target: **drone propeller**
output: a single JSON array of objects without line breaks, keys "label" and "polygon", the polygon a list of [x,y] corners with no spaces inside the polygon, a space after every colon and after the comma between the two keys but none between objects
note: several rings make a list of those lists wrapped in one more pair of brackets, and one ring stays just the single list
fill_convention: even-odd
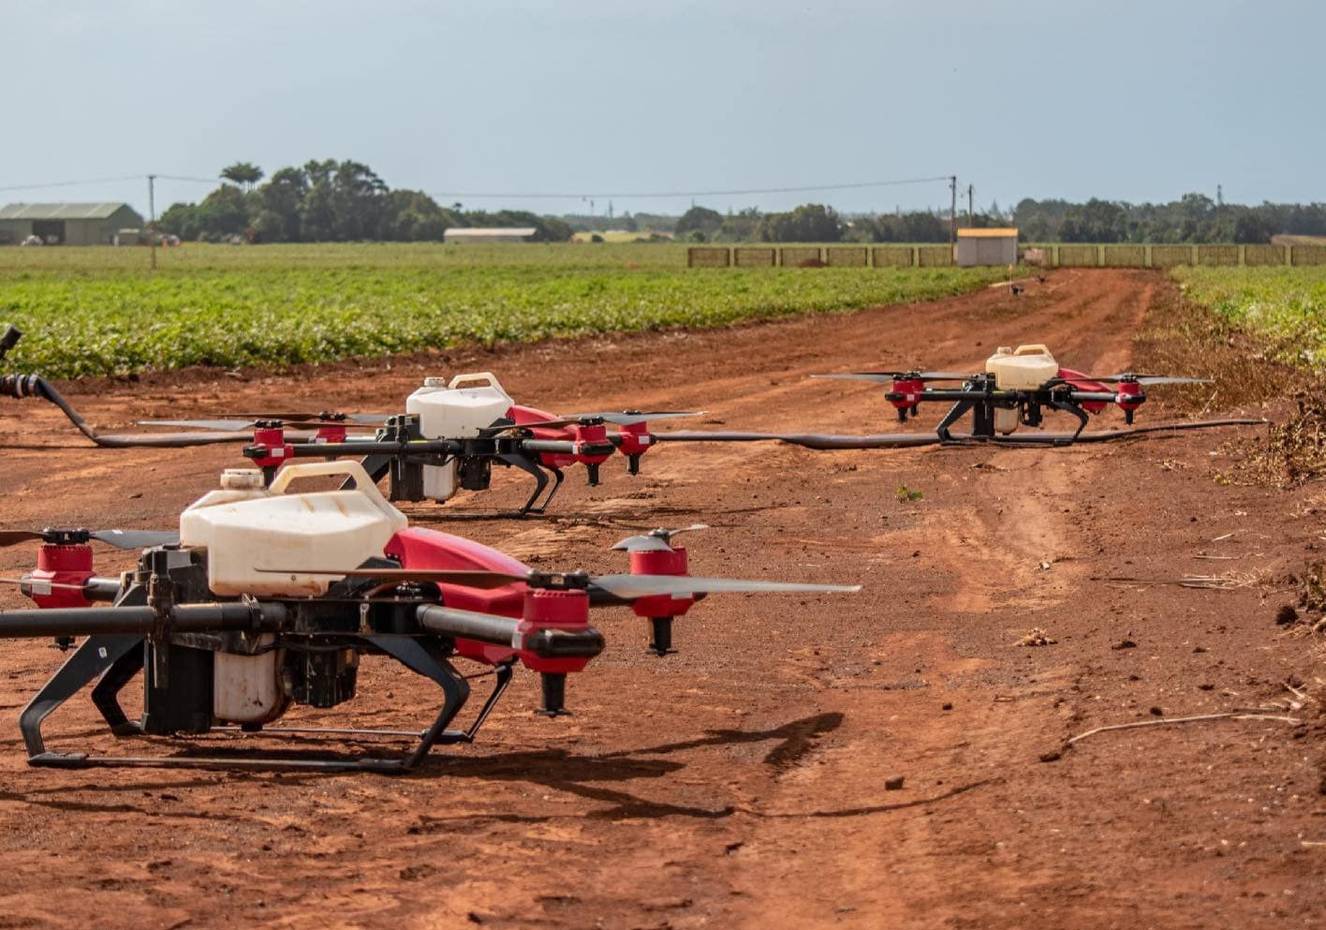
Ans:
[{"label": "drone propeller", "polygon": [[534,429],[538,428],[551,429],[584,424],[595,421],[601,421],[619,426],[630,426],[656,420],[701,416],[704,412],[694,411],[647,411],[630,410],[618,412],[594,412],[571,414],[551,419],[514,424],[509,423],[491,427],[481,430],[482,434],[500,433],[505,431]]},{"label": "drone propeller", "polygon": [[573,423],[585,420],[601,420],[619,426],[628,426],[655,420],[695,417],[703,415],[703,411],[651,411],[628,410],[615,412],[595,412],[568,414],[561,418]]},{"label": "drone propeller", "polygon": [[709,525],[696,523],[689,526],[673,529],[658,528],[647,533],[628,537],[621,540],[612,546],[612,550],[619,550],[631,552],[642,551],[672,551],[670,541],[673,536],[680,533],[709,529]]},{"label": "drone propeller", "polygon": [[816,374],[809,376],[814,379],[864,381],[879,383],[887,383],[898,380],[941,381],[965,381],[971,378],[971,374],[937,371],[914,371],[887,371]]},{"label": "drone propeller", "polygon": [[179,540],[178,532],[171,531],[97,530],[53,528],[46,528],[40,531],[28,530],[14,530],[0,531],[0,548],[11,546],[22,542],[39,540],[47,543],[68,545],[84,543],[93,539],[120,549],[130,550],[177,544]]},{"label": "drone propeller", "polygon": [[1144,385],[1212,383],[1213,379],[1181,376],[1150,375],[1130,373],[1119,373],[1110,375],[1100,376],[1088,375],[1084,376],[1079,380],[1093,381],[1103,383],[1109,383],[1130,382]]},{"label": "drone propeller", "polygon": [[250,420],[276,420],[294,423],[314,422],[327,423],[371,425],[380,425],[397,414],[387,413],[349,413],[337,411],[324,411],[316,413],[304,412],[300,413],[284,412],[263,412],[255,413],[249,412],[225,414],[225,416]]},{"label": "drone propeller", "polygon": [[[758,580],[697,577],[678,575],[637,575],[633,574],[591,575],[570,574],[550,577],[563,581],[582,581],[585,587],[594,586],[623,601],[653,596],[690,597],[698,594],[786,592],[825,593],[860,591],[860,585],[835,585],[774,582]],[[385,581],[425,581],[477,588],[494,588],[517,582],[538,585],[545,578],[536,573],[523,574],[481,571],[373,568],[339,569],[303,569],[293,570],[258,568],[259,572],[274,574],[304,574],[370,578]]]},{"label": "drone propeller", "polygon": [[278,417],[268,418],[242,419],[235,418],[197,419],[153,419],[137,421],[138,425],[159,426],[227,432],[251,432],[254,428],[264,425],[280,425],[287,422],[299,429],[305,429],[319,427],[345,427],[349,425],[356,425],[358,421],[336,418],[288,420]]}]

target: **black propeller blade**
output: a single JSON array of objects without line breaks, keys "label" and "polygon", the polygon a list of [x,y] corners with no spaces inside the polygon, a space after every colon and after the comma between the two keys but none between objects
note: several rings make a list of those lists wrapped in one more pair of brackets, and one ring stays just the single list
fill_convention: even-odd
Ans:
[{"label": "black propeller blade", "polygon": [[178,544],[179,533],[172,531],[124,530],[115,529],[105,530],[46,528],[40,531],[28,530],[0,530],[0,548],[28,541],[40,541],[58,544],[76,544],[96,540],[120,549],[130,550]]},{"label": "black propeller blade", "polygon": [[552,429],[575,425],[580,425],[598,420],[620,426],[634,425],[654,420],[701,416],[704,412],[688,411],[625,411],[621,412],[596,412],[571,414],[547,420],[514,424],[504,424],[485,428],[481,433],[488,434],[516,430],[526,430],[538,428]]},{"label": "black propeller blade", "polygon": [[865,381],[877,383],[887,383],[897,380],[946,381],[965,381],[971,379],[974,375],[939,371],[876,371],[872,372],[857,372],[822,374],[810,375],[812,379]]},{"label": "black propeller blade", "polygon": [[1179,376],[1152,375],[1128,373],[1113,374],[1101,376],[1089,375],[1082,379],[1104,383],[1134,382],[1144,385],[1213,383],[1213,379],[1195,377]]}]

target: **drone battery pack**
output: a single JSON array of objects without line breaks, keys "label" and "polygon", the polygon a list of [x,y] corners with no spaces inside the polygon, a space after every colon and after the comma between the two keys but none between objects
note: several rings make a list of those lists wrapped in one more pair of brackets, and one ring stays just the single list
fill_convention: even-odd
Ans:
[{"label": "drone battery pack", "polygon": [[156,645],[149,642],[145,644],[144,682],[145,686],[141,726],[144,734],[167,735],[179,733],[206,733],[213,725],[213,655],[211,651],[172,644]]}]

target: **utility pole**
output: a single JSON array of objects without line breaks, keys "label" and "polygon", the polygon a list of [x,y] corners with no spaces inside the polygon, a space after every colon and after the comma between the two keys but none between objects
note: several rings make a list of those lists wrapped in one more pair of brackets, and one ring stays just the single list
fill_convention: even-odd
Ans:
[{"label": "utility pole", "polygon": [[949,182],[951,197],[950,222],[950,247],[953,248],[956,242],[956,206],[957,176],[949,176]]},{"label": "utility pole", "polygon": [[149,213],[150,217],[148,230],[150,250],[150,269],[155,272],[157,265],[156,251],[157,245],[154,192],[155,175],[150,173],[147,177],[149,190]]},{"label": "utility pole", "polygon": [[969,184],[967,192],[968,200],[968,222],[969,226],[974,226],[974,210],[973,206],[974,188],[973,184]]}]

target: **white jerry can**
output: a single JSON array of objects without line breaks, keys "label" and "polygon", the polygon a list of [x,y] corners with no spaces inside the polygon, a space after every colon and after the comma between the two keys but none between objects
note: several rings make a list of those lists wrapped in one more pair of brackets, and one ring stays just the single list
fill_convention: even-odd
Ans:
[{"label": "white jerry can", "polygon": [[[421,432],[426,439],[457,439],[477,436],[479,431],[507,414],[514,402],[489,371],[456,375],[449,383],[442,378],[431,377],[407,398],[406,413],[419,415]],[[441,503],[454,495],[457,483],[457,464],[453,458],[445,466],[427,465],[423,467],[424,496]]]},{"label": "white jerry can", "polygon": [[[407,518],[386,500],[358,461],[333,461],[287,465],[261,495],[235,499],[206,495],[180,515],[181,545],[207,549],[209,589],[219,596],[316,596],[324,593],[335,577],[307,573],[311,570],[357,566],[370,557],[381,556],[388,540],[407,525]],[[290,484],[295,480],[324,476],[353,477],[354,489],[289,493]],[[279,575],[258,569],[282,569]]]},{"label": "white jerry can", "polygon": [[1005,390],[1034,390],[1043,386],[1045,382],[1058,375],[1059,366],[1045,345],[1038,344],[1019,346],[1015,351],[1003,345],[987,359],[985,372],[994,374],[997,388]]}]

